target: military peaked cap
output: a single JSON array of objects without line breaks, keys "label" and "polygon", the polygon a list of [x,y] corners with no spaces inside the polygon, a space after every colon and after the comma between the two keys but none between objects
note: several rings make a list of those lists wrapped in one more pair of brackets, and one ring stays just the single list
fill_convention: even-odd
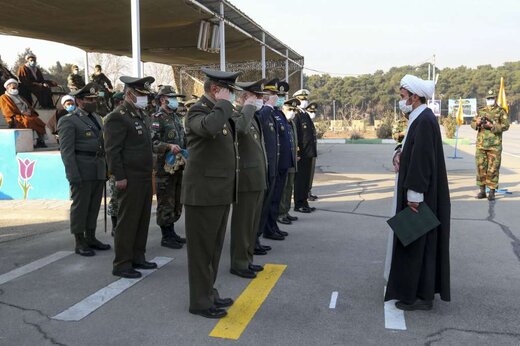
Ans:
[{"label": "military peaked cap", "polygon": [[137,78],[128,76],[122,76],[119,78],[121,82],[125,84],[126,86],[136,90],[137,91],[142,94],[150,94],[151,92],[150,86],[155,80],[153,77],[149,76],[141,78]]},{"label": "military peaked cap", "polygon": [[87,98],[97,98],[98,96],[98,90],[99,92],[97,85],[94,83],[88,83],[82,88],[78,90],[71,92],[70,91],[70,95],[80,99]]},{"label": "military peaked cap", "polygon": [[268,93],[263,91],[264,89],[264,85],[265,79],[262,79],[257,81],[251,82],[237,82],[236,85],[243,89],[245,91],[251,92],[257,94],[267,95]]},{"label": "military peaked cap", "polygon": [[229,72],[209,69],[207,68],[202,68],[201,71],[206,75],[208,79],[217,83],[218,84],[227,88],[238,90],[243,90],[235,84],[237,78],[242,72]]},{"label": "military peaked cap", "polygon": [[267,91],[278,92],[278,87],[279,79],[277,78],[275,78],[266,83],[264,87],[264,91]]},{"label": "military peaked cap", "polygon": [[292,98],[284,102],[284,105],[291,108],[296,108],[301,104],[300,100],[299,100],[295,98]]}]

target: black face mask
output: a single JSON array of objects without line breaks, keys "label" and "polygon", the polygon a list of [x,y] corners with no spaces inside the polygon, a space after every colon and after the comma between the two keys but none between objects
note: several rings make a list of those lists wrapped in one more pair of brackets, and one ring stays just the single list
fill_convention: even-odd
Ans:
[{"label": "black face mask", "polygon": [[96,112],[97,108],[97,103],[93,102],[84,103],[82,107],[81,108],[85,111],[89,113],[93,113]]}]

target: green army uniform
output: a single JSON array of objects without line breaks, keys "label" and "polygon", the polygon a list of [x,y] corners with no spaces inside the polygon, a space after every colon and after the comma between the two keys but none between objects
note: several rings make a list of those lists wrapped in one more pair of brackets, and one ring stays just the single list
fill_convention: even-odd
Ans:
[{"label": "green army uniform", "polygon": [[157,203],[157,209],[156,220],[163,233],[162,245],[167,246],[171,243],[170,239],[174,239],[178,244],[173,248],[180,248],[184,239],[180,238],[179,236],[175,237],[174,224],[181,217],[182,211],[182,205],[180,201],[181,187],[183,175],[183,166],[179,169],[175,171],[171,169],[165,170],[166,155],[170,150],[170,144],[178,145],[180,148],[185,149],[186,145],[185,131],[180,119],[174,111],[168,113],[163,109],[159,109],[159,111],[152,116],[152,122],[151,127],[152,131],[153,149],[157,156],[156,159],[155,176]]},{"label": "green army uniform", "polygon": [[[82,109],[77,108],[73,112],[61,117],[58,123],[58,133],[60,137],[60,152],[65,168],[67,178],[70,184],[72,204],[70,210],[70,223],[71,233],[75,235],[76,241],[76,253],[86,256],[91,256],[95,254],[90,248],[101,250],[108,250],[110,246],[99,242],[95,237],[96,226],[103,193],[103,188],[106,178],[106,167],[104,154],[101,117],[94,113],[89,113]],[[95,93],[93,86],[89,84],[75,93],[76,97],[81,97]]]},{"label": "green army uniform", "polygon": [[[250,277],[255,277],[254,272],[250,272],[250,268],[253,263],[253,258],[255,245],[267,182],[266,177],[267,166],[262,134],[260,125],[254,112],[248,112],[234,118],[237,125],[242,129],[249,129],[244,133],[239,132],[238,140],[239,168],[238,199],[233,205],[231,224],[231,240],[230,244],[231,266],[231,271],[235,274],[243,276],[246,271]],[[253,92],[263,92],[262,80],[254,83],[237,83],[242,89]],[[253,106],[246,106],[247,109]]]},{"label": "green army uniform", "polygon": [[292,119],[288,120],[292,133],[293,141],[293,145],[292,149],[293,153],[293,157],[296,158],[294,166],[288,169],[288,173],[279,207],[279,219],[287,219],[291,207],[291,203],[293,194],[295,176],[297,172],[297,162],[298,152],[297,154],[298,143],[296,129],[296,127]]},{"label": "green army uniform", "polygon": [[75,91],[84,87],[85,83],[84,79],[81,75],[72,73],[68,75],[67,80],[67,84],[68,88],[72,91]]},{"label": "green army uniform", "polygon": [[[189,109],[186,121],[186,132],[189,156],[189,161],[185,170],[182,186],[181,201],[184,205],[187,242],[190,299],[189,310],[194,314],[214,308],[215,302],[221,298],[214,286],[216,278],[231,204],[237,200],[237,192],[239,159],[237,138],[239,129],[231,118],[234,113],[234,106],[227,100],[212,101],[206,95]],[[233,82],[238,74],[202,69],[218,76],[218,72],[225,76],[229,74]],[[256,107],[248,106],[242,110],[247,114],[254,113]],[[225,312],[217,311],[218,315],[210,317],[223,317]]]},{"label": "green army uniform", "polygon": [[[490,190],[494,190],[498,187],[499,175],[499,171],[501,163],[502,141],[502,133],[508,130],[510,125],[509,118],[505,110],[495,104],[494,106],[487,106],[480,108],[474,118],[472,119],[471,126],[474,130],[478,131],[476,143],[476,154],[475,154],[477,170],[477,185],[483,188],[487,186]],[[483,126],[477,126],[477,118],[487,118],[492,125],[491,129],[484,128]]]},{"label": "green army uniform", "polygon": [[[107,159],[109,170],[114,176],[116,181],[127,180],[127,187],[123,190],[119,190],[117,198],[119,206],[114,243],[115,249],[115,258],[113,264],[115,274],[132,270],[132,266],[140,268],[146,263],[145,254],[151,210],[152,198],[152,175],[153,165],[151,131],[149,125],[149,118],[143,111],[126,101],[106,116],[104,133]],[[151,77],[146,77],[142,79],[127,77],[120,77],[121,81],[129,86],[132,82],[139,83],[145,81],[150,83],[155,80]],[[140,93],[144,92],[136,88]]]},{"label": "green army uniform", "polygon": [[110,196],[110,200],[108,204],[107,210],[107,214],[111,216],[112,224],[112,237],[115,233],[115,229],[117,225],[117,218],[119,207],[117,199],[118,199],[118,190],[116,187],[116,183],[114,175],[110,175],[108,182],[107,190],[107,194]]}]

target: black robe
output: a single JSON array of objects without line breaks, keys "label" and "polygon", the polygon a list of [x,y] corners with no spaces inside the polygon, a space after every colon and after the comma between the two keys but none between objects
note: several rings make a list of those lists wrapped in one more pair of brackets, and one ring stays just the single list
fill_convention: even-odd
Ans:
[{"label": "black robe", "polygon": [[397,299],[409,303],[414,302],[417,298],[425,300],[433,300],[435,293],[439,293],[442,300],[450,302],[450,275],[449,252],[450,222],[450,212],[451,208],[448,183],[440,129],[436,118],[431,109],[426,108],[411,125],[401,154],[397,192],[397,213],[407,207],[407,193],[408,189],[424,194],[424,201],[432,210],[440,221],[440,226],[424,235],[405,248],[395,235],[391,267],[386,291],[385,300]]}]

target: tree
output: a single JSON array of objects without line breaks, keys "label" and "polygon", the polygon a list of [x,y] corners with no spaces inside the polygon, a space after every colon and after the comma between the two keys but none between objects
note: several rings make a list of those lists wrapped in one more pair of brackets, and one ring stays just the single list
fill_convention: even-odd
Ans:
[{"label": "tree", "polygon": [[[93,74],[95,65],[100,65],[104,74],[110,79],[115,89],[119,83],[120,89],[122,89],[121,84],[119,81],[119,77],[126,74],[126,75],[130,74],[131,61],[128,57],[123,57],[110,54],[100,53],[89,53],[89,72],[91,76]],[[89,75],[89,80],[91,79]]]}]

